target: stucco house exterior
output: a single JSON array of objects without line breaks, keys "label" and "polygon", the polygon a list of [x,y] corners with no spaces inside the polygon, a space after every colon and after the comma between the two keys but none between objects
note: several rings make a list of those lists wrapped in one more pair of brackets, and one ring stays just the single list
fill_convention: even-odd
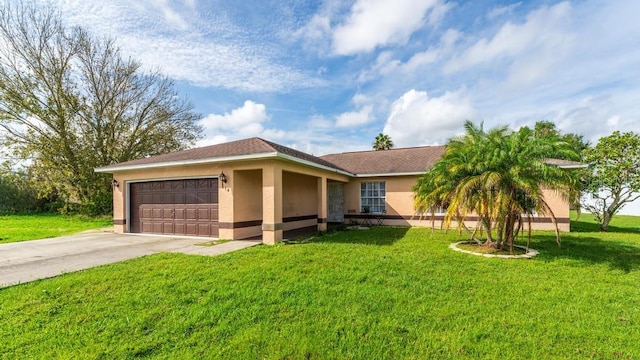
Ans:
[{"label": "stucco house exterior", "polygon": [[[160,155],[98,168],[96,172],[113,173],[114,224],[117,232],[197,236],[231,239],[261,238],[265,244],[273,244],[298,231],[325,231],[328,223],[358,223],[406,226],[432,226],[431,217],[414,209],[412,188],[418,178],[440,158],[444,150],[444,146],[430,146],[332,154],[318,157],[259,138],[250,138],[231,142]],[[550,190],[546,190],[545,195],[555,214],[562,231],[569,231],[569,204]],[[553,229],[551,218],[536,217],[533,226],[538,229]],[[560,161],[554,165],[571,168],[575,163]],[[436,225],[443,216],[435,216]]]}]

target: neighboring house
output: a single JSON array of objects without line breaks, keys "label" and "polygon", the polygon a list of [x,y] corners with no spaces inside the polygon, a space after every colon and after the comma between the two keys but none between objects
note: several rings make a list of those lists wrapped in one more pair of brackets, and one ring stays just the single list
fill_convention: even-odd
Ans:
[{"label": "neighboring house", "polygon": [[[431,215],[414,210],[412,188],[418,178],[440,158],[445,146],[431,146],[334,154],[318,157],[259,138],[252,138],[222,144],[165,154],[98,168],[97,172],[112,173],[114,177],[114,222],[117,232],[123,232],[215,237],[231,239],[262,238],[264,243],[271,244],[303,231],[325,231],[328,223],[363,223],[408,226],[432,226]],[[569,204],[550,190],[544,194],[553,209],[562,231],[569,231]],[[536,217],[533,226],[538,229],[552,229],[551,218]],[[577,166],[574,162],[556,161],[555,165],[568,168]],[[443,216],[436,214],[435,220],[437,227]]]}]

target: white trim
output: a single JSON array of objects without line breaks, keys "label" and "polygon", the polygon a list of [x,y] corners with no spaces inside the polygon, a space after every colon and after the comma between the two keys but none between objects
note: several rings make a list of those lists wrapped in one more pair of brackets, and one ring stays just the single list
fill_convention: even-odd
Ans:
[{"label": "white trim", "polygon": [[131,223],[130,217],[131,219],[130,208],[130,194],[131,182],[129,181],[125,181],[126,194],[125,199],[125,231],[126,233],[130,233],[130,227]]},{"label": "white trim", "polygon": [[588,168],[590,164],[573,164],[571,165],[557,165],[559,168],[568,169]]},{"label": "white trim", "polygon": [[426,169],[425,171],[419,172],[409,172],[387,173],[365,174],[355,174],[351,176],[353,176],[357,178],[380,177],[401,176],[411,176],[422,175],[426,173]]},{"label": "white trim", "polygon": [[278,157],[287,160],[299,163],[305,165],[318,168],[324,170],[330,171],[344,175],[349,176],[354,176],[354,174],[341,170],[327,166],[319,164],[292,156],[281,153],[276,153]]},{"label": "white trim", "polygon": [[203,164],[225,162],[259,159],[278,157],[278,152],[269,152],[271,153],[266,153],[220,157],[201,159],[197,159],[174,161],[145,164],[123,166],[115,165],[111,165],[94,169],[95,172],[108,173],[112,173],[121,171],[167,167]]},{"label": "white trim", "polygon": [[219,179],[219,175],[208,175],[204,176],[193,176],[179,177],[147,178],[131,180],[126,180],[127,183],[139,183],[148,182],[160,181],[183,180],[206,179],[212,179],[214,178]]},{"label": "white trim", "polygon": [[[123,166],[116,165],[97,168],[93,171],[105,173],[112,173],[122,171],[154,168],[203,164],[249,160],[271,158],[279,158],[308,166],[349,176],[354,176],[354,174],[334,168],[278,152],[256,154],[222,157],[192,160],[185,160],[169,162],[163,162],[147,164]],[[147,181],[146,179],[142,181]]]}]

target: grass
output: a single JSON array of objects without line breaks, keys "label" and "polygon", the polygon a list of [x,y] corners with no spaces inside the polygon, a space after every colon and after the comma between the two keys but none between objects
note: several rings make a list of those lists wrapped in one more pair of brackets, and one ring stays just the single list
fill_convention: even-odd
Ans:
[{"label": "grass", "polygon": [[106,217],[92,218],[84,216],[75,215],[43,214],[34,214],[32,215],[0,215],[0,243],[5,243],[47,238],[62,236],[87,230],[105,227],[113,225],[111,217]]},{"label": "grass", "polygon": [[640,249],[639,218],[614,220],[615,230],[608,233],[591,232],[591,221],[584,215],[574,225],[576,232],[564,236],[561,249],[556,246],[553,233],[536,232],[531,245],[541,253],[531,260],[485,258],[452,251],[447,245],[462,238],[454,231],[432,233],[430,229],[377,228],[364,231],[353,230],[316,238],[309,243],[256,247],[217,257],[160,254],[0,290],[0,358],[92,358],[365,359],[483,359],[640,359]]}]

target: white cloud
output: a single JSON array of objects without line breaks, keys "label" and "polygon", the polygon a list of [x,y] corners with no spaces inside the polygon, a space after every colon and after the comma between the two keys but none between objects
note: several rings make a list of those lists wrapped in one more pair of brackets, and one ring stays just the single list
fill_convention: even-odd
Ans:
[{"label": "white cloud", "polygon": [[452,59],[444,68],[446,73],[452,73],[471,68],[485,65],[504,68],[504,64],[514,64],[510,72],[518,72],[527,82],[543,73],[564,53],[568,51],[572,44],[573,36],[570,32],[570,22],[571,5],[567,2],[563,2],[550,7],[543,7],[530,13],[523,24],[515,24],[508,22],[490,39],[482,38],[460,55]]},{"label": "white cloud", "polygon": [[522,2],[516,2],[518,3],[513,3],[505,6],[495,7],[490,10],[487,14],[487,19],[492,20],[503,15],[512,13],[513,11],[514,10],[522,4]]},{"label": "white cloud", "polygon": [[394,1],[378,0],[359,0],[351,7],[351,13],[344,23],[334,29],[332,43],[333,53],[340,55],[351,55],[363,52],[369,52],[380,46],[384,46],[392,44],[402,44],[406,42],[414,31],[423,26],[426,13],[430,10],[435,15],[427,19],[434,24],[440,20],[449,6],[437,0],[398,0]]},{"label": "white cloud", "polygon": [[414,71],[421,66],[434,63],[450,52],[452,48],[461,36],[460,32],[454,29],[448,29],[442,37],[438,45],[429,47],[426,51],[414,54],[403,66],[403,70],[409,72]]},{"label": "white cloud", "polygon": [[[257,136],[264,136],[266,131],[263,124],[270,119],[266,111],[266,106],[247,99],[242,106],[223,114],[210,114],[200,120],[200,125],[204,128],[205,138],[198,143],[199,146],[214,144],[232,140]],[[277,132],[270,131],[269,135],[277,135]]]},{"label": "white cloud", "polygon": [[176,80],[185,81],[193,85],[203,87],[217,87],[244,91],[261,92],[290,91],[294,89],[322,86],[324,82],[311,72],[306,72],[275,59],[279,54],[272,48],[273,42],[250,39],[245,36],[246,29],[242,28],[223,15],[215,16],[199,12],[195,3],[187,0],[185,6],[171,6],[168,1],[143,0],[132,2],[125,0],[101,1],[57,0],[57,4],[69,25],[83,26],[99,36],[114,37],[126,56],[132,56],[141,61],[145,68],[153,70],[159,69],[166,75]]},{"label": "white cloud", "polygon": [[341,114],[336,117],[336,127],[353,127],[366,124],[372,121],[372,114],[373,107],[370,105],[365,105],[360,110],[351,112],[346,112]]},{"label": "white cloud", "polygon": [[400,147],[413,146],[429,144],[444,144],[447,139],[462,131],[462,126],[465,120],[470,120],[474,121],[477,113],[464,89],[454,92],[448,92],[439,97],[431,97],[425,92],[412,89],[404,94],[391,105],[391,110],[384,128],[383,132],[391,137],[396,145]]},{"label": "white cloud", "polygon": [[340,128],[355,127],[369,123],[374,120],[373,113],[373,107],[371,98],[361,93],[356,93],[352,98],[352,103],[359,109],[355,111],[345,112],[336,116],[335,126]]},{"label": "white cloud", "polygon": [[298,37],[303,37],[308,39],[317,41],[322,39],[326,36],[331,33],[331,20],[329,14],[315,14],[307,24],[295,32],[294,35]]},{"label": "white cloud", "polygon": [[448,29],[442,36],[439,43],[429,46],[427,50],[416,53],[412,56],[404,63],[394,58],[392,51],[386,51],[380,52],[374,64],[371,68],[361,72],[358,78],[358,82],[365,82],[374,80],[380,76],[397,76],[399,71],[405,74],[412,74],[421,69],[422,67],[436,63],[450,54],[455,44],[461,36],[460,32],[454,29]]}]

